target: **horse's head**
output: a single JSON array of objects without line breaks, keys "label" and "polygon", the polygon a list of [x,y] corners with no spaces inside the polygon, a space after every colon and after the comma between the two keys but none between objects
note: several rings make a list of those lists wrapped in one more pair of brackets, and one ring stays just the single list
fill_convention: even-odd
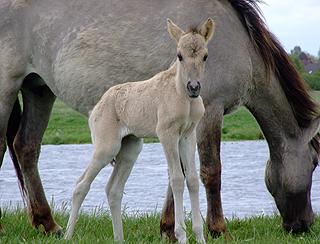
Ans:
[{"label": "horse's head", "polygon": [[306,231],[313,222],[314,220],[314,216],[311,204],[310,194],[312,182],[312,174],[318,163],[318,159],[319,143],[316,135],[319,128],[320,119],[315,119],[308,128],[302,130],[300,138],[290,138],[283,146],[283,151],[286,153],[272,156],[267,165],[265,181],[269,191],[274,197],[277,206],[283,219],[283,227],[288,231],[297,232]]},{"label": "horse's head", "polygon": [[198,97],[200,93],[201,83],[204,73],[205,63],[208,57],[208,51],[207,46],[213,34],[215,25],[213,20],[210,18],[198,29],[194,28],[187,32],[186,33],[176,25],[172,21],[168,19],[167,23],[168,27],[168,31],[177,44],[177,73],[179,81],[181,81],[184,88],[189,97],[194,98]]}]

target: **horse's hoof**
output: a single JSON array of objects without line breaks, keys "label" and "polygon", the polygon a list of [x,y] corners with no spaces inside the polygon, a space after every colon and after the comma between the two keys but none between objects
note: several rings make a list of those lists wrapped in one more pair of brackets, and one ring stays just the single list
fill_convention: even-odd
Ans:
[{"label": "horse's hoof", "polygon": [[163,223],[161,220],[160,227],[160,234],[162,238],[170,241],[171,242],[176,242],[178,241],[176,237],[175,238],[174,228],[174,224],[168,225],[170,224]]},{"label": "horse's hoof", "polygon": [[221,224],[209,225],[208,228],[209,232],[212,238],[217,238],[223,235],[223,238],[227,241],[233,240],[232,239],[228,231],[227,230],[226,223],[223,221],[219,223]]},{"label": "horse's hoof", "polygon": [[54,236],[57,238],[62,238],[64,233],[62,228],[58,225],[56,225],[52,230],[46,231],[46,234]]},{"label": "horse's hoof", "polygon": [[60,239],[63,238],[64,234],[64,233],[63,229],[59,229],[56,233],[54,233],[55,236]]}]

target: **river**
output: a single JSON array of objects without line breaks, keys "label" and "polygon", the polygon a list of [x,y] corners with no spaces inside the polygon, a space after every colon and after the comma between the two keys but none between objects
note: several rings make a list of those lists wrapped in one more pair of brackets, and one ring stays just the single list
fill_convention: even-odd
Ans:
[{"label": "river", "polygon": [[[269,152],[265,141],[242,141],[240,142],[223,142],[221,146],[222,172],[222,200],[224,213],[226,217],[230,218],[235,216],[241,218],[257,215],[269,215],[277,212],[273,199],[266,189],[264,181],[264,171]],[[57,209],[64,208],[70,209],[71,196],[76,181],[84,170],[90,159],[93,145],[87,144],[81,145],[46,145],[42,147],[39,163],[39,170],[47,198]],[[168,181],[166,161],[160,144],[145,144],[126,185],[123,201],[123,207],[127,213],[139,213],[160,211],[164,200]],[[23,206],[14,170],[8,154],[6,154],[0,173],[0,207],[6,207]],[[99,209],[108,209],[104,188],[113,167],[109,165],[103,169],[92,184],[90,191],[83,204],[83,210],[90,212]],[[320,213],[320,177],[319,172],[317,168],[313,178],[312,196],[313,210]],[[206,201],[204,188],[201,183],[200,198],[201,211],[205,215],[206,207]],[[190,203],[186,188],[183,196],[186,211],[190,211]],[[199,161],[197,156],[197,167],[199,170]]]}]

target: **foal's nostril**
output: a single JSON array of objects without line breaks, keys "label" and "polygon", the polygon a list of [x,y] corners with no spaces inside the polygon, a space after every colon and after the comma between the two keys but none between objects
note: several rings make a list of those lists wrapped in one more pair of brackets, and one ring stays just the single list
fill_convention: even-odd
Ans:
[{"label": "foal's nostril", "polygon": [[189,90],[194,92],[200,90],[201,86],[199,81],[189,81],[187,85],[187,87]]}]

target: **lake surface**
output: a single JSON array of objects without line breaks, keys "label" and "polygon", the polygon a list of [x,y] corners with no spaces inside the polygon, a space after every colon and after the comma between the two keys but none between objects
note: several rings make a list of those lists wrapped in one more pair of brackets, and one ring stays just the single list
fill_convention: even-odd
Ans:
[{"label": "lake surface", "polygon": [[[222,171],[222,200],[224,213],[227,218],[236,216],[241,218],[256,215],[269,215],[277,211],[273,199],[266,189],[264,181],[264,169],[269,153],[266,141],[244,141],[240,142],[223,142],[221,147]],[[39,162],[39,169],[48,201],[54,202],[55,207],[59,208],[63,206],[70,207],[72,193],[76,181],[83,172],[90,159],[92,151],[92,145],[49,145],[43,146]],[[160,211],[165,198],[168,181],[166,161],[160,144],[145,144],[126,185],[123,200],[123,208],[129,213]],[[8,154],[6,154],[0,173],[0,207],[22,205],[22,202],[14,170]],[[98,208],[108,208],[104,187],[113,168],[109,165],[103,169],[92,184],[91,188],[82,206],[85,211],[92,211]],[[313,179],[312,196],[313,209],[318,213],[320,212],[320,180],[319,169],[316,169]],[[201,183],[200,198],[201,211],[205,216],[206,210],[206,201],[204,188]],[[187,189],[185,189],[184,195],[186,211],[190,211],[190,203]],[[197,165],[199,170],[199,161],[197,156]]]}]

